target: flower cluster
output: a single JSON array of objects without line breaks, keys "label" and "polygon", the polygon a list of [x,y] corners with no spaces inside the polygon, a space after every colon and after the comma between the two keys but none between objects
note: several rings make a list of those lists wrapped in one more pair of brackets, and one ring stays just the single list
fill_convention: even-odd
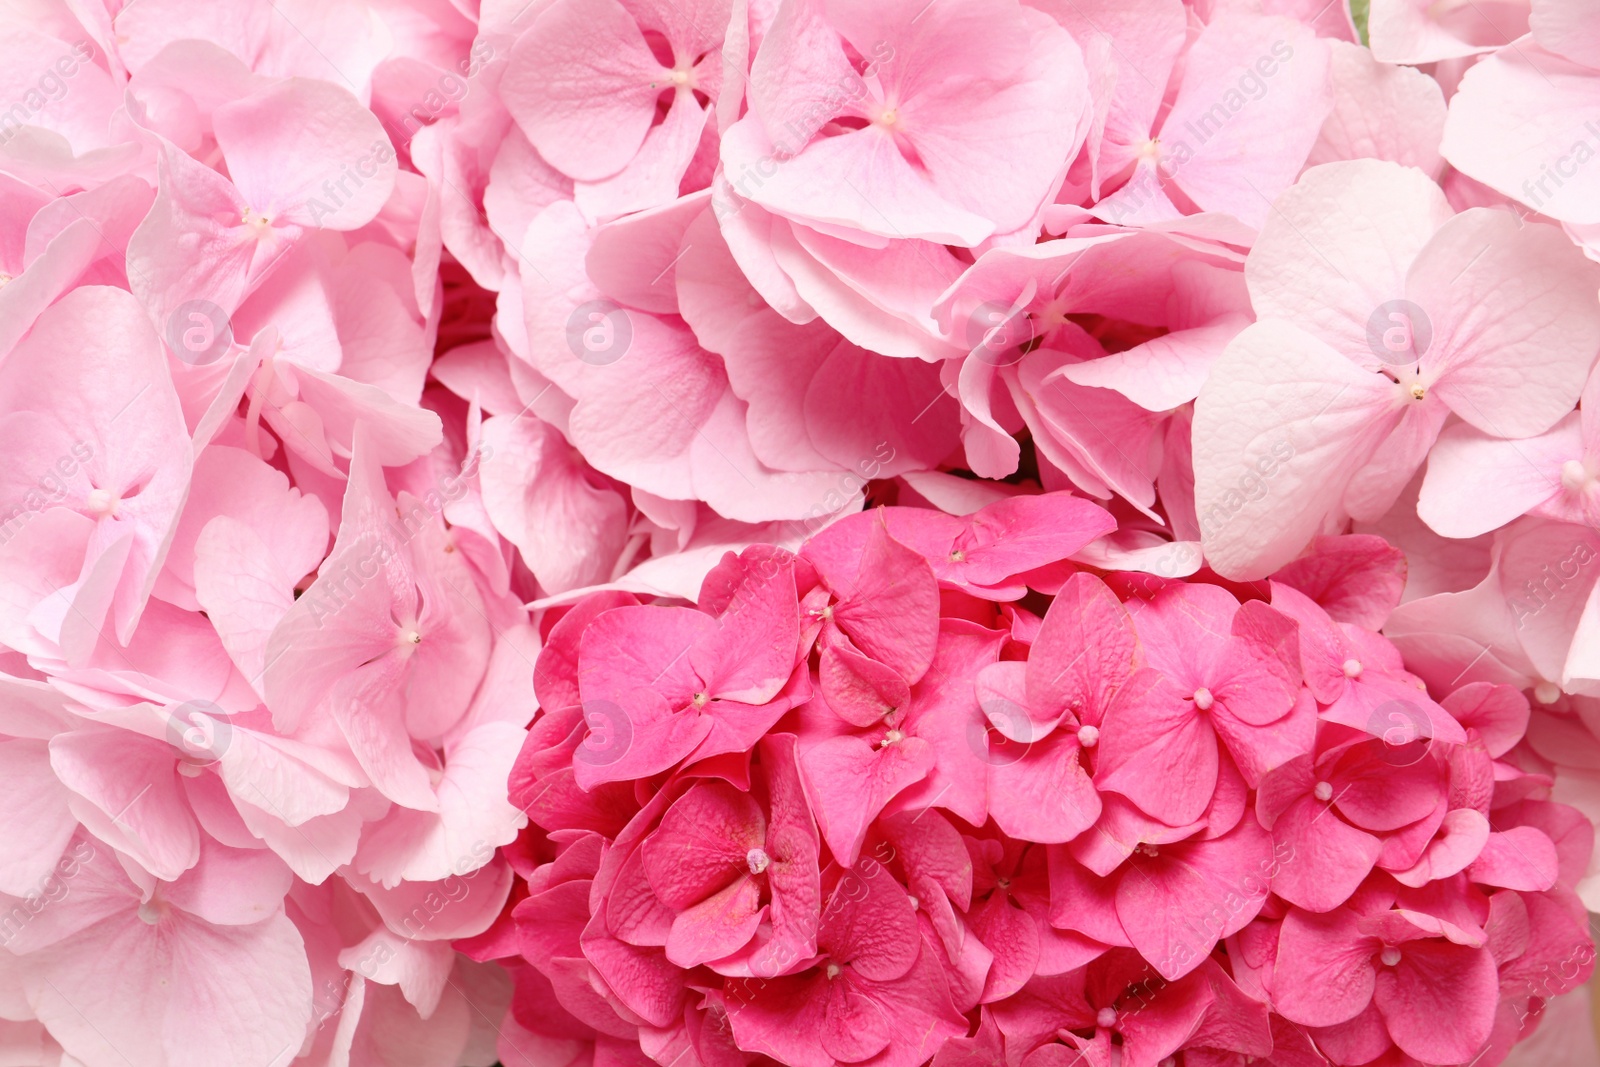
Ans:
[{"label": "flower cluster", "polygon": [[758,1065],[1216,1067],[1240,1057],[1288,1067],[1495,1064],[1592,968],[1583,905],[1600,909],[1600,460],[1600,27],[1592,0],[1422,4],[1409,0],[47,0],[0,6],[0,806],[0,1062],[57,1067],[557,1067]]},{"label": "flower cluster", "polygon": [[511,989],[503,973],[461,958],[452,941],[484,931],[503,908],[514,872],[496,853],[526,821],[506,799],[505,780],[535,706],[529,676],[538,641],[476,494],[478,454],[465,440],[468,405],[427,379],[444,313],[435,189],[405,161],[406,144],[385,121],[424,70],[455,78],[453,54],[474,55],[472,21],[442,8],[388,28],[348,6],[137,2],[109,9],[44,7],[0,15],[0,421],[0,780],[0,1060],[15,1064],[166,1067],[494,1063],[494,1031]]},{"label": "flower cluster", "polygon": [[1371,537],[1331,538],[1269,580],[1241,586],[1103,570],[1071,562],[1111,527],[1108,513],[1074,496],[1052,494],[1003,500],[964,518],[895,506],[843,519],[792,553],[762,545],[723,558],[692,605],[641,602],[629,593],[594,593],[552,617],[534,677],[542,709],[512,773],[512,798],[535,823],[508,852],[520,884],[498,925],[462,949],[509,965],[517,984],[500,1056],[509,1065],[595,1061],[636,1045],[657,1063],[819,1065],[1209,1063],[1499,1063],[1547,1000],[1587,979],[1595,956],[1574,886],[1588,865],[1593,833],[1581,813],[1547,798],[1549,779],[1504,758],[1525,732],[1530,705],[1513,687],[1472,682],[1434,700],[1373,626],[1401,595],[1399,555]]}]

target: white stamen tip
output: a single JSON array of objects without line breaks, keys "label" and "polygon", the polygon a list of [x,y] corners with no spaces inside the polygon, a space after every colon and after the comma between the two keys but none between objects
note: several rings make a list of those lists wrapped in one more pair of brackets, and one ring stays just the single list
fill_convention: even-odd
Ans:
[{"label": "white stamen tip", "polygon": [[1554,682],[1542,681],[1534,686],[1534,696],[1539,703],[1547,705],[1553,703],[1561,697],[1561,689]]},{"label": "white stamen tip", "polygon": [[1342,666],[1343,672],[1347,678],[1359,678],[1363,671],[1363,667],[1360,661],[1353,658],[1345,660]]},{"label": "white stamen tip", "polygon": [[1194,692],[1193,697],[1196,707],[1202,711],[1207,711],[1213,706],[1214,700],[1213,696],[1207,688],[1201,687]]},{"label": "white stamen tip", "polygon": [[90,512],[99,518],[114,515],[120,498],[108,490],[97,488],[90,491],[87,496],[87,506]]},{"label": "white stamen tip", "polygon": [[758,875],[764,872],[770,864],[770,856],[760,847],[750,849],[747,854],[747,862],[750,873],[754,875]]},{"label": "white stamen tip", "polygon": [[1331,800],[1333,795],[1333,788],[1330,782],[1320,781],[1315,784],[1313,792],[1317,800],[1323,802],[1327,802]]},{"label": "white stamen tip", "polygon": [[1392,967],[1398,964],[1402,958],[1402,954],[1399,948],[1392,946],[1387,946],[1381,951],[1380,958],[1384,966]]},{"label": "white stamen tip", "polygon": [[1110,1007],[1106,1007],[1099,1010],[1096,1020],[1097,1026],[1103,1029],[1109,1029],[1115,1026],[1118,1018],[1116,1010]]},{"label": "white stamen tip", "polygon": [[1085,748],[1092,748],[1097,744],[1100,734],[1099,729],[1092,725],[1085,725],[1080,727],[1077,733],[1077,738],[1081,746]]}]

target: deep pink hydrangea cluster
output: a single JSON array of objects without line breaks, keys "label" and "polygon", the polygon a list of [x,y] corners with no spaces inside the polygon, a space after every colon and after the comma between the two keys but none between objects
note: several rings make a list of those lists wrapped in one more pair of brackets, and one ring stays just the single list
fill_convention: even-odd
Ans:
[{"label": "deep pink hydrangea cluster", "polygon": [[0,21],[0,1064],[46,1067],[829,1067],[1233,1067],[1523,1066],[1576,1067],[1593,952],[1584,912],[1600,899],[1600,368],[1600,10],[1588,0],[13,0]]},{"label": "deep pink hydrangea cluster", "polygon": [[1240,585],[1103,570],[1070,562],[1113,524],[1104,510],[1067,494],[1013,497],[960,518],[921,508],[887,507],[839,521],[792,553],[763,545],[725,556],[692,604],[643,603],[627,592],[592,593],[552,619],[534,674],[541,709],[513,770],[511,796],[535,824],[506,853],[521,878],[498,925],[462,949],[511,967],[517,987],[500,1052],[507,1065],[628,1062],[638,1048],[658,1064],[963,1065],[1498,1064],[1548,999],[1586,980],[1594,965],[1585,909],[1572,890],[1590,862],[1592,830],[1581,812],[1546,799],[1549,779],[1505,758],[1527,727],[1529,702],[1511,686],[1469,683],[1434,700],[1373,625],[1390,613],[1405,580],[1399,554],[1373,537],[1331,538],[1269,580]]}]

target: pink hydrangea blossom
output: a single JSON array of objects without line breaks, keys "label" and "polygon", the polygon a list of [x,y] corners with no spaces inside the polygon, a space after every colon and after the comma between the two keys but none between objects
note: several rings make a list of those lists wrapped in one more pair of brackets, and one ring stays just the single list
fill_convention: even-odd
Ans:
[{"label": "pink hydrangea blossom", "polygon": [[1593,0],[482,0],[77,1],[0,9],[0,984],[0,1063],[45,1067],[1232,1067],[1449,1067],[1588,1063],[1600,814],[1600,21]]}]

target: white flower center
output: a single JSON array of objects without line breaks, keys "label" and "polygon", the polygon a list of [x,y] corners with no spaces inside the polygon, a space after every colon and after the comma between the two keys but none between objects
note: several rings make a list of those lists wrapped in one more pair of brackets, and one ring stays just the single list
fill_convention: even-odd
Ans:
[{"label": "white flower center", "polygon": [[1582,460],[1573,459],[1565,462],[1561,469],[1561,481],[1564,489],[1570,492],[1576,492],[1587,488],[1595,482],[1595,475]]},{"label": "white flower center", "polygon": [[97,517],[104,517],[115,516],[120,500],[117,495],[105,489],[96,488],[90,491],[87,496],[87,506],[90,512]]}]

